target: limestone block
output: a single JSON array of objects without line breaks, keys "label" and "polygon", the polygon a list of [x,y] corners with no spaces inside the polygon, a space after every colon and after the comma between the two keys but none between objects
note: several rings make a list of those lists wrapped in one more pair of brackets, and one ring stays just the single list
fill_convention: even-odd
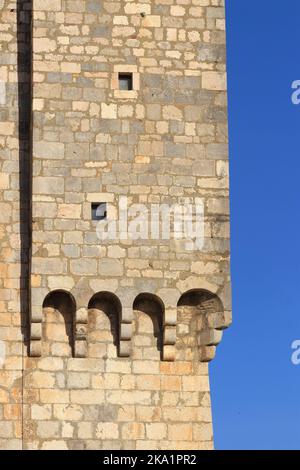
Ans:
[{"label": "limestone block", "polygon": [[191,391],[208,392],[209,390],[209,383],[208,376],[204,375],[205,376],[183,376],[182,379],[182,390],[185,391]]},{"label": "limestone block", "polygon": [[117,106],[114,104],[110,104],[102,103],[101,106],[101,115],[103,119],[117,119]]},{"label": "limestone block", "polygon": [[58,194],[62,194],[64,191],[64,179],[60,177],[34,177],[33,182],[33,192],[36,194],[54,195]]},{"label": "limestone block", "polygon": [[30,346],[30,356],[33,357],[40,357],[42,353],[42,348],[41,341],[38,341],[34,340],[36,341],[31,341]]},{"label": "limestone block", "polygon": [[85,358],[87,355],[87,350],[88,350],[86,341],[75,341],[74,346],[74,357],[79,358]]},{"label": "limestone block", "polygon": [[120,336],[121,340],[125,341],[129,341],[132,337],[132,324],[130,323],[121,323],[120,326]]},{"label": "limestone block", "polygon": [[216,352],[216,346],[201,346],[199,349],[199,357],[202,362],[209,362],[213,360],[215,356]]},{"label": "limestone block", "polygon": [[119,260],[115,259],[104,259],[104,258],[99,261],[99,271],[102,276],[107,276],[111,277],[116,276],[121,276],[123,273],[123,266],[121,262]]},{"label": "limestone block", "polygon": [[219,344],[222,340],[223,332],[219,330],[213,329],[209,329],[211,330],[206,330],[201,332],[199,338],[199,345],[211,346],[215,346]]},{"label": "limestone block", "polygon": [[164,106],[162,111],[163,117],[163,119],[170,120],[181,121],[182,119],[182,111],[177,107],[173,105],[167,105],[169,106]]},{"label": "limestone block", "polygon": [[43,450],[68,450],[67,442],[64,440],[46,440],[48,441],[44,441],[41,448]]},{"label": "limestone block", "polygon": [[146,27],[153,28],[159,28],[161,25],[161,17],[158,15],[147,15],[143,18],[142,22],[142,26],[148,28]]},{"label": "limestone block", "polygon": [[50,290],[62,289],[68,291],[70,291],[73,287],[75,282],[73,278],[69,276],[49,276],[48,279],[48,286]]},{"label": "limestone block", "polygon": [[31,372],[31,374],[26,377],[25,381],[27,385],[33,388],[52,389],[54,388],[55,380],[54,374],[46,372],[34,371],[35,372]]},{"label": "limestone block", "polygon": [[34,157],[38,158],[49,159],[63,159],[64,157],[64,144],[59,142],[36,141],[33,145],[33,151]]},{"label": "limestone block", "polygon": [[10,188],[9,187],[9,174],[5,173],[0,173],[0,188],[1,190]]},{"label": "limestone block", "polygon": [[119,282],[118,284],[118,280],[114,279],[107,279],[103,280],[99,279],[92,279],[89,284],[91,288],[94,293],[103,291],[107,291],[113,293],[115,293],[118,288]]},{"label": "limestone block", "polygon": [[146,435],[148,439],[152,439],[156,440],[165,439],[167,436],[167,425],[163,423],[154,423],[150,424],[146,424]]},{"label": "limestone block", "polygon": [[96,434],[97,438],[104,439],[117,439],[119,438],[119,434],[118,425],[115,423],[99,423],[97,426],[96,430]]},{"label": "limestone block", "polygon": [[37,426],[37,436],[40,438],[52,438],[59,437],[59,422],[55,421],[50,421],[48,420],[44,422],[42,421],[38,421]]},{"label": "limestone block", "polygon": [[191,441],[193,436],[193,428],[191,424],[169,424],[168,427],[168,436],[170,440],[175,441],[182,441],[184,435],[184,440],[189,441]]},{"label": "limestone block", "polygon": [[61,0],[34,0],[34,9],[37,11],[61,11]]},{"label": "limestone block", "polygon": [[[34,259],[34,263],[32,267],[32,272],[38,274],[53,274],[62,273],[65,271],[64,266],[65,268],[65,264],[64,260],[57,258],[41,258],[37,257],[35,258]],[[41,305],[41,302],[39,301],[38,305]],[[38,298],[41,300],[41,297]]]},{"label": "limestone block", "polygon": [[124,341],[120,340],[119,345],[119,357],[129,357],[131,354],[131,341]]},{"label": "limestone block", "polygon": [[59,218],[68,219],[79,219],[81,218],[81,214],[82,208],[81,204],[59,204],[58,207],[58,216]]},{"label": "limestone block", "polygon": [[32,323],[31,326],[31,340],[40,340],[42,336],[42,327],[41,323]]},{"label": "limestone block", "polygon": [[172,5],[170,11],[172,16],[184,16],[186,11],[184,7],[182,6]]},{"label": "limestone block", "polygon": [[167,345],[174,345],[176,341],[176,326],[165,326],[164,331],[164,344]]},{"label": "limestone block", "polygon": [[12,122],[0,122],[0,135],[9,136],[9,135],[13,135],[15,128],[15,124]]},{"label": "limestone block", "polygon": [[75,389],[81,389],[81,388],[85,389],[90,387],[90,375],[89,373],[81,372],[69,372],[67,379],[67,384],[68,388]]},{"label": "limestone block", "polygon": [[151,6],[150,4],[136,3],[126,3],[124,10],[127,15],[134,15],[142,13],[147,15],[151,13]]},{"label": "limestone block", "polygon": [[121,433],[122,439],[126,439],[131,440],[131,439],[135,440],[142,439],[145,437],[145,428],[144,424],[140,423],[126,423],[122,425],[122,428]]},{"label": "limestone block", "polygon": [[204,89],[218,91],[226,91],[227,87],[227,83],[226,74],[227,73],[210,71],[206,71],[202,73],[202,88]]},{"label": "limestone block", "polygon": [[97,260],[91,259],[80,259],[76,260],[71,260],[70,265],[70,269],[71,273],[75,274],[84,275],[92,275],[96,273],[97,271]]},{"label": "limestone block", "polygon": [[87,308],[83,307],[79,309],[78,309],[76,313],[76,317],[75,321],[76,323],[85,324],[88,322],[88,312]]},{"label": "limestone block", "polygon": [[213,143],[207,146],[206,150],[207,158],[210,159],[223,160],[227,160],[228,158],[228,146],[227,144]]},{"label": "limestone block", "polygon": [[71,398],[71,403],[82,405],[96,405],[103,401],[104,397],[104,393],[102,391],[96,390],[98,391],[90,390],[81,390],[75,391],[77,390],[71,390],[70,394]]},{"label": "limestone block", "polygon": [[50,405],[44,405],[32,404],[31,409],[31,418],[34,420],[47,420],[51,419],[52,413],[52,406]]}]

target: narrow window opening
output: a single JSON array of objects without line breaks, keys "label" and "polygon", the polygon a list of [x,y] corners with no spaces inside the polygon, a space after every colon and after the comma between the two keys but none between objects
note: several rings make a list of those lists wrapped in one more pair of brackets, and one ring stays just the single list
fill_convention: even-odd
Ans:
[{"label": "narrow window opening", "polygon": [[107,206],[106,202],[102,202],[98,203],[99,202],[95,203],[92,203],[91,206],[92,220],[98,220],[96,221],[102,220],[106,220],[107,218]]},{"label": "narrow window opening", "polygon": [[119,89],[121,90],[130,91],[128,90],[133,90],[133,77],[132,73],[119,73]]}]

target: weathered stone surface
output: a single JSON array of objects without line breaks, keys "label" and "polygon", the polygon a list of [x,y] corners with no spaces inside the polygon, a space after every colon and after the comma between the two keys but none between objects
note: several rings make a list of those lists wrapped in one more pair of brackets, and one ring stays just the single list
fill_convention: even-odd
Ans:
[{"label": "weathered stone surface", "polygon": [[70,265],[71,273],[79,275],[91,275],[96,269],[97,261],[93,259],[81,259],[77,260],[71,261]]},{"label": "weathered stone surface", "polygon": [[35,0],[34,6],[35,10],[40,11],[60,11],[61,9],[61,0]]},{"label": "weathered stone surface", "polygon": [[226,75],[227,74],[218,72],[214,72],[208,71],[210,72],[203,72],[202,77],[202,85],[203,89],[213,90],[218,91],[225,91],[227,88]]},{"label": "weathered stone surface", "polygon": [[53,195],[62,194],[64,191],[64,179],[60,177],[35,177],[33,181],[33,190],[35,194]]},{"label": "weathered stone surface", "polygon": [[35,142],[34,144],[33,151],[34,155],[38,158],[53,159],[60,159],[64,158],[64,143],[54,142],[40,141],[42,142]]},{"label": "weathered stone surface", "polygon": [[121,276],[123,273],[123,267],[120,261],[119,260],[111,259],[101,259],[99,263],[99,271],[102,276],[111,276],[109,277]]}]

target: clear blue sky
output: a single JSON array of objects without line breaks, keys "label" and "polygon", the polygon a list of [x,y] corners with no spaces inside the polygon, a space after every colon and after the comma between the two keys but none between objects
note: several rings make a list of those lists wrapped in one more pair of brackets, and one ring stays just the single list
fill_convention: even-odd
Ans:
[{"label": "clear blue sky", "polygon": [[300,449],[300,367],[291,364],[291,342],[300,338],[300,310],[299,306],[300,282],[300,162],[300,107],[291,104],[291,83],[300,78],[300,0],[227,0],[227,30],[231,177],[233,317],[234,324],[225,333],[214,362],[210,365],[216,449]]}]

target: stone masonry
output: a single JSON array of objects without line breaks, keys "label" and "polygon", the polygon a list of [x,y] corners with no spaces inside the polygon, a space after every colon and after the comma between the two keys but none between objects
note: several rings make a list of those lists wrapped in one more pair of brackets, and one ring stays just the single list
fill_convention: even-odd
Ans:
[{"label": "stone masonry", "polygon": [[[212,449],[213,441],[208,365],[214,356],[223,331],[231,321],[230,258],[225,22],[225,0],[0,0],[0,439],[0,449]],[[118,237],[101,241],[97,233],[98,221],[92,219],[92,205],[105,204],[107,221],[118,221],[121,201],[126,197],[129,205],[143,205],[147,210],[156,204],[184,206],[202,201],[204,209],[204,242],[201,248],[188,249],[186,241],[172,236],[168,239]],[[121,88],[121,79],[127,81],[128,89]],[[139,227],[150,231],[144,219]],[[171,235],[176,235],[176,226],[172,224]]]}]

